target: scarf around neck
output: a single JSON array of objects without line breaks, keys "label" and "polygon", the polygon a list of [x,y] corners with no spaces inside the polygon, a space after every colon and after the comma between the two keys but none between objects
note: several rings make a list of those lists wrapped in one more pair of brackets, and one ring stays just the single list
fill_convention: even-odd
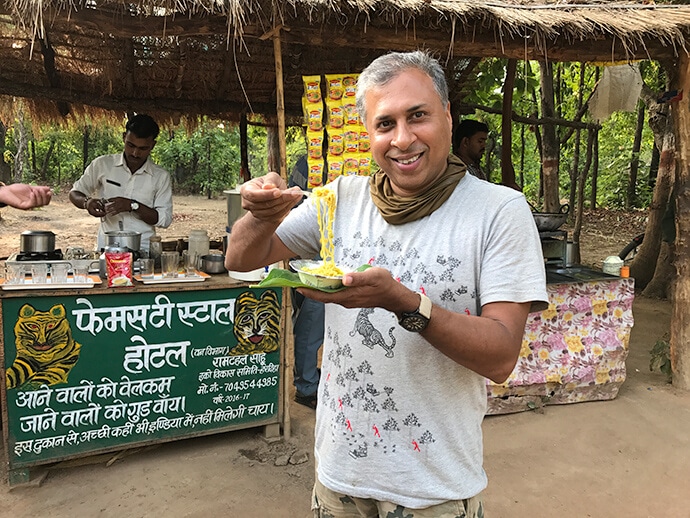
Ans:
[{"label": "scarf around neck", "polygon": [[466,166],[461,160],[452,154],[449,154],[446,169],[438,179],[422,193],[411,197],[403,197],[394,193],[389,177],[381,169],[369,179],[370,193],[373,202],[386,222],[393,225],[398,225],[418,220],[429,215],[439,208],[450,196],[459,182],[464,176],[466,172]]}]

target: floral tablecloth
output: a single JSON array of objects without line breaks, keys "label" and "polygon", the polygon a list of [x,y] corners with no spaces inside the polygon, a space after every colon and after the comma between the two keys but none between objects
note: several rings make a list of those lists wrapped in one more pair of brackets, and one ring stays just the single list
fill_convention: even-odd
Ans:
[{"label": "floral tablecloth", "polygon": [[626,377],[626,364],[630,333],[633,323],[632,305],[634,297],[634,280],[630,278],[615,278],[610,280],[552,284],[547,285],[549,296],[549,307],[543,311],[530,314],[526,324],[520,355],[515,368],[506,382],[499,384],[487,381],[488,403],[488,414],[499,414],[531,410],[545,405],[614,399]]}]

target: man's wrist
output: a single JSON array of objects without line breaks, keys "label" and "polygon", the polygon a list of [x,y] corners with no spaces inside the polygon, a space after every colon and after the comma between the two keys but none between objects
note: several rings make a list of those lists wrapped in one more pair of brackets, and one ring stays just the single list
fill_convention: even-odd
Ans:
[{"label": "man's wrist", "polygon": [[90,196],[86,196],[84,199],[83,204],[83,209],[88,210],[88,204],[91,199],[91,197]]}]

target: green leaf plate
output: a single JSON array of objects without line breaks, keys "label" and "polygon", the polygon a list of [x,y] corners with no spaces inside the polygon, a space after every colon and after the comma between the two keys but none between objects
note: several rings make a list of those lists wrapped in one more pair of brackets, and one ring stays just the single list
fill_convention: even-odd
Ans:
[{"label": "green leaf plate", "polygon": [[[279,268],[272,268],[267,275],[260,283],[249,286],[253,288],[275,287],[308,288],[330,293],[334,293],[346,289],[346,287],[342,287],[334,289],[324,288],[316,288],[301,281],[297,273],[287,270]],[[369,264],[365,264],[354,270],[357,272],[361,272],[371,267]]]}]

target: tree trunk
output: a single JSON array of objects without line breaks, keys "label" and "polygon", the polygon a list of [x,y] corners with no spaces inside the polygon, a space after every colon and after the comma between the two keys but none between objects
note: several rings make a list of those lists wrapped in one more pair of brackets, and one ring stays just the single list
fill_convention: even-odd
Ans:
[{"label": "tree trunk", "polygon": [[672,284],[677,275],[673,264],[674,252],[674,244],[662,240],[654,276],[643,291],[642,295],[649,298],[666,299],[670,297],[673,289]]},{"label": "tree trunk", "polygon": [[595,134],[594,130],[588,130],[587,146],[585,163],[581,171],[578,175],[577,190],[577,206],[575,212],[575,222],[573,236],[573,244],[575,252],[574,262],[579,264],[581,262],[580,251],[580,237],[583,219],[583,215],[585,194],[585,186],[588,173],[592,163]]},{"label": "tree trunk", "polygon": [[89,163],[89,151],[90,131],[91,127],[88,125],[84,125],[83,142],[83,160],[82,171],[85,170]]},{"label": "tree trunk", "polygon": [[0,181],[4,183],[9,183],[11,176],[11,169],[9,165],[5,160],[4,155],[6,147],[5,141],[7,129],[0,119]]},{"label": "tree trunk", "polygon": [[47,171],[49,162],[56,143],[55,139],[51,139],[49,147],[43,160],[40,172],[40,177],[43,183],[46,183],[47,179]]},{"label": "tree trunk", "polygon": [[17,122],[14,134],[14,142],[17,150],[16,152],[14,164],[14,182],[19,183],[23,181],[24,171],[27,160],[27,138],[23,115],[23,110],[19,108],[17,116]]},{"label": "tree trunk", "polygon": [[599,129],[594,129],[593,155],[592,162],[593,160],[592,175],[590,195],[590,209],[594,210],[597,206],[597,200],[596,202],[597,194],[598,177],[599,165]]},{"label": "tree trunk", "polygon": [[663,140],[659,170],[651,204],[649,208],[647,224],[645,228],[645,237],[630,267],[631,271],[631,276],[635,278],[636,288],[643,290],[652,279],[656,268],[662,236],[661,223],[668,205],[673,186],[676,167],[675,150],[675,136],[673,132],[673,122],[669,116]]},{"label": "tree trunk", "polygon": [[636,206],[636,189],[637,177],[639,166],[639,158],[642,138],[642,134],[645,121],[645,104],[642,102],[638,102],[637,120],[633,145],[629,179],[627,189],[625,201],[626,209],[629,210]]},{"label": "tree trunk", "polygon": [[[558,213],[560,208],[558,173],[559,167],[559,144],[556,134],[556,128],[554,124],[543,124],[542,144],[543,146],[542,161],[544,196],[544,212]],[[540,82],[542,117],[555,117],[553,83],[553,62],[540,62]]]},{"label": "tree trunk", "polygon": [[512,104],[517,61],[516,59],[509,59],[506,68],[506,78],[503,87],[503,98],[502,109],[503,113],[501,134],[502,138],[501,166],[502,178],[502,184],[521,191],[521,187],[516,184],[514,167],[512,161],[512,121],[510,115],[512,112]]},{"label": "tree trunk", "polygon": [[[581,141],[580,140],[581,132],[579,128],[574,131],[575,137],[572,167],[570,173],[570,187],[569,206],[574,208],[576,200],[576,189],[579,167]],[[579,84],[577,100],[577,110],[579,113],[582,107],[585,73],[585,64],[581,62],[580,65]]]},{"label": "tree trunk", "polygon": [[251,174],[249,166],[248,149],[248,129],[246,113],[242,113],[240,121],[240,155],[241,159],[240,180],[241,183],[251,180]]}]

